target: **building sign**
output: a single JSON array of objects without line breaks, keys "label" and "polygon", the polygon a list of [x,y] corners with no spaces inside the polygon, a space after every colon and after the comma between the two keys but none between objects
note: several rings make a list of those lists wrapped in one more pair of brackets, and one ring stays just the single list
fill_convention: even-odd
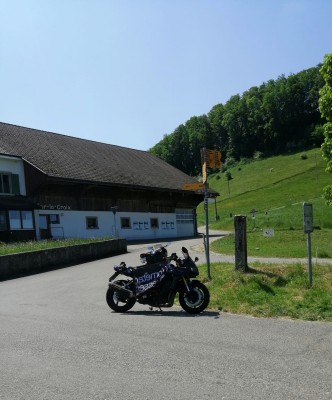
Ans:
[{"label": "building sign", "polygon": [[59,204],[55,205],[51,204],[45,204],[41,205],[42,210],[55,210],[62,211],[71,210],[71,206],[69,205],[65,205]]}]

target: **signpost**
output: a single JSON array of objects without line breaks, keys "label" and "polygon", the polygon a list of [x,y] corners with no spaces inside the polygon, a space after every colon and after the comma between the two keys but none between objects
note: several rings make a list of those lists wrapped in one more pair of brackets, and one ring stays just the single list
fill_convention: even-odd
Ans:
[{"label": "signpost", "polygon": [[207,273],[208,279],[211,279],[210,266],[209,240],[209,231],[208,208],[208,203],[209,193],[208,195],[207,170],[208,168],[213,169],[220,169],[222,165],[221,160],[221,152],[217,150],[209,150],[204,147],[201,151],[202,174],[204,186],[204,205],[205,215],[206,235],[205,248],[206,252],[207,268]]},{"label": "signpost", "polygon": [[211,279],[210,266],[209,242],[209,233],[208,212],[208,195],[207,191],[208,187],[207,180],[207,176],[206,169],[208,164],[207,161],[207,151],[205,147],[203,149],[203,169],[202,171],[204,187],[204,200],[205,220],[206,232],[205,249],[206,253],[207,269],[207,275],[208,279]]},{"label": "signpost", "polygon": [[305,233],[307,233],[308,260],[308,267],[309,283],[310,289],[312,286],[312,266],[311,247],[311,237],[310,235],[314,228],[313,227],[313,211],[312,204],[308,203],[303,203],[303,228]]},{"label": "signpost", "polygon": [[208,210],[208,199],[212,196],[208,193],[207,170],[208,168],[213,169],[219,169],[222,167],[221,156],[221,152],[217,150],[209,150],[204,147],[201,150],[202,179],[202,184],[201,182],[184,184],[183,189],[186,190],[191,190],[197,193],[204,191],[204,204],[205,216],[206,234],[205,236],[206,240],[204,241],[205,247],[207,266],[207,275],[208,279],[211,279],[210,266],[209,241],[209,233]]}]

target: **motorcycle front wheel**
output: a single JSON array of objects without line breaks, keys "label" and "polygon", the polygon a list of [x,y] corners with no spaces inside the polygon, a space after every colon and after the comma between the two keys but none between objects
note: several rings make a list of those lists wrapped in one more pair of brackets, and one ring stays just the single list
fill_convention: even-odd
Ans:
[{"label": "motorcycle front wheel", "polygon": [[[128,295],[123,293],[115,288],[109,287],[106,294],[106,301],[109,307],[116,312],[125,312],[129,310],[135,305],[136,301],[137,300],[133,297],[128,297]],[[124,285],[128,282],[125,281],[120,280],[113,282],[121,286],[126,286]]]},{"label": "motorcycle front wheel", "polygon": [[191,288],[190,292],[179,292],[179,302],[182,308],[187,312],[193,314],[197,314],[203,311],[208,306],[210,298],[209,292],[207,288],[204,284],[199,281],[192,281]]}]

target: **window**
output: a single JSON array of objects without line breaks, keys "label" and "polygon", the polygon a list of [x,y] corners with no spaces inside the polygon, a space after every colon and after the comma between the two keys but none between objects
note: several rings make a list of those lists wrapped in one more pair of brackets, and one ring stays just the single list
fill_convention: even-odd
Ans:
[{"label": "window", "polygon": [[22,227],[24,229],[33,229],[33,219],[32,212],[30,211],[21,211],[21,215]]},{"label": "window", "polygon": [[60,218],[59,214],[50,214],[50,222],[52,225],[55,224],[60,224]]},{"label": "window", "polygon": [[9,213],[9,221],[10,229],[34,229],[33,222],[33,216],[32,211],[16,210],[10,210]]},{"label": "window", "polygon": [[20,189],[19,176],[18,174],[14,174],[3,172],[1,173],[0,174],[0,193],[5,194],[20,194]]},{"label": "window", "polygon": [[11,229],[21,229],[21,224],[20,211],[16,210],[10,210],[9,213],[10,230]]},{"label": "window", "polygon": [[124,229],[130,229],[131,227],[130,218],[127,218],[123,217],[125,218],[121,218],[121,228]]},{"label": "window", "polygon": [[7,230],[6,213],[5,211],[1,211],[0,214],[0,231],[4,231]]},{"label": "window", "polygon": [[178,209],[180,210],[176,210],[176,220],[177,224],[193,224],[194,220],[193,211],[189,209]]},{"label": "window", "polygon": [[89,229],[98,229],[98,218],[96,217],[86,217],[86,228]]},{"label": "window", "polygon": [[159,223],[158,218],[151,218],[150,220],[150,224],[151,228],[159,228]]},{"label": "window", "polygon": [[11,183],[10,174],[6,174],[2,173],[1,175],[0,173],[0,192],[3,193],[11,193]]}]

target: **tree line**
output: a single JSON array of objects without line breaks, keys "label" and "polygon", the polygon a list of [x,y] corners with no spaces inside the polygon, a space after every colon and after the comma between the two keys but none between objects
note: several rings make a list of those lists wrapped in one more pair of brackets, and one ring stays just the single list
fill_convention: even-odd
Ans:
[{"label": "tree line", "polygon": [[186,122],[177,127],[173,132],[164,136],[162,140],[152,147],[149,151],[187,174],[194,176],[200,173],[201,169],[200,160],[200,151],[202,147],[221,150],[223,163],[225,164],[247,158],[261,158],[320,146],[324,140],[323,125],[325,121],[321,116],[318,105],[320,91],[324,84],[324,80],[320,72],[321,65],[287,76],[282,75],[278,79],[265,82],[258,87],[254,86],[240,95],[234,95],[224,104],[217,104],[207,114],[192,117]]},{"label": "tree line", "polygon": [[[323,157],[327,163],[326,171],[332,173],[332,53],[324,55],[324,61],[322,66],[320,70],[322,76],[324,80],[324,85],[320,91],[319,106],[320,111],[322,116],[326,118],[326,122],[323,127],[324,141],[321,147]],[[332,206],[332,185],[327,185],[324,189],[323,197],[324,197],[328,205]]]}]

